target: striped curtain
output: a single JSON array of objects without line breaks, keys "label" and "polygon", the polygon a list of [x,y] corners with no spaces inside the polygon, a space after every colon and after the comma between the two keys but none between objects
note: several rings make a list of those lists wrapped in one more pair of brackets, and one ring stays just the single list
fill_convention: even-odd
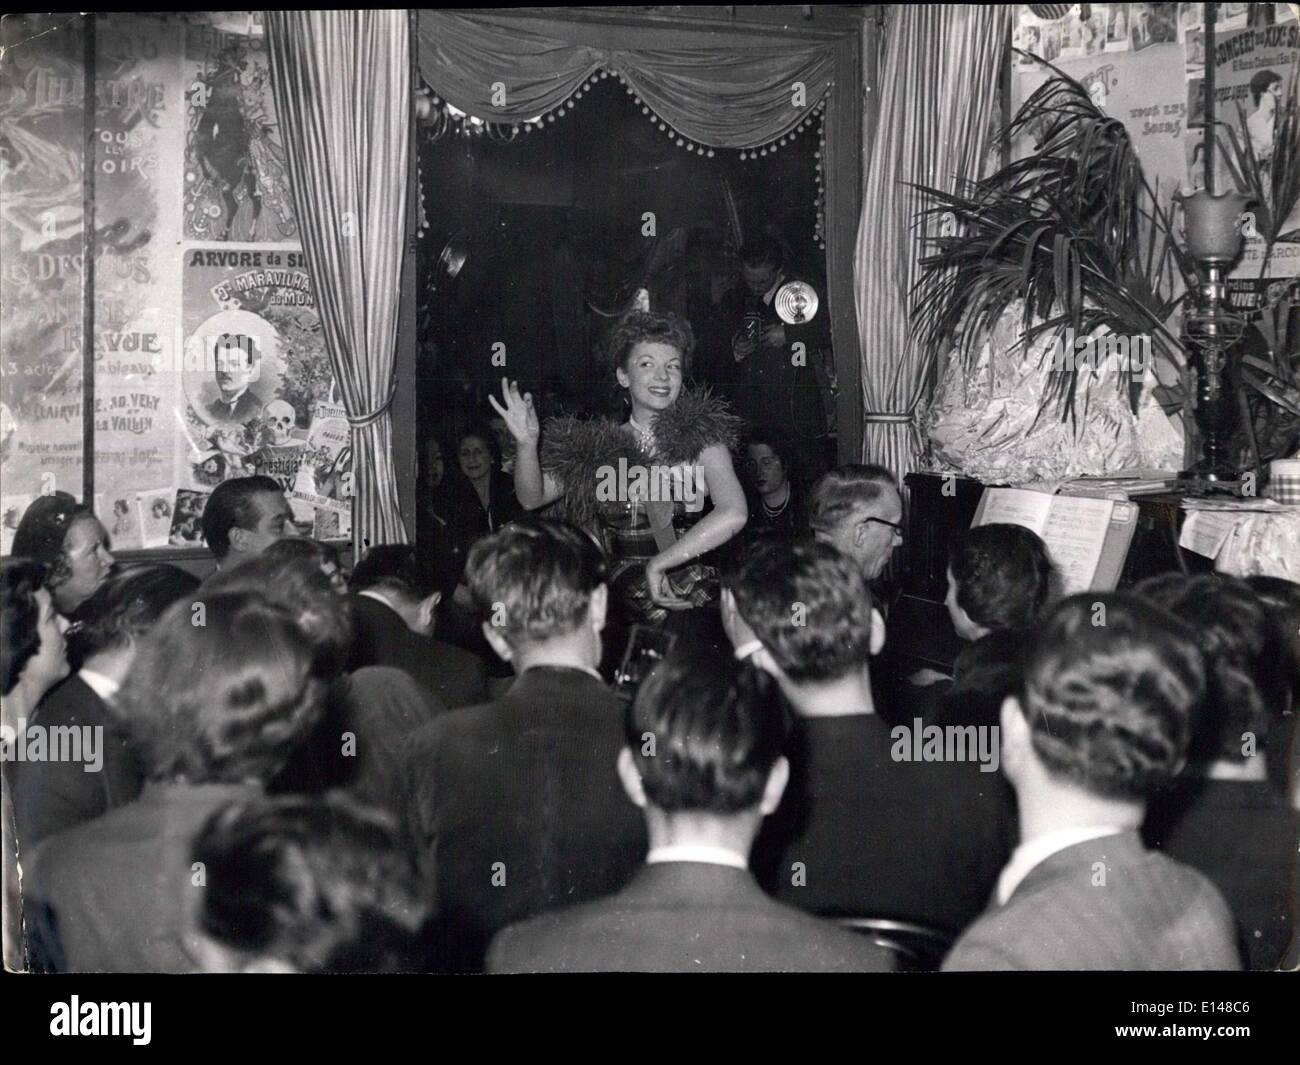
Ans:
[{"label": "striped curtain", "polygon": [[999,83],[1014,7],[1010,5],[908,5],[889,5],[878,78],[878,111],[873,127],[854,261],[856,305],[861,343],[864,425],[861,459],[884,464],[901,479],[916,468],[924,450],[918,422],[931,388],[929,366],[909,327],[909,294],[917,276],[921,246],[913,222],[921,204],[909,182],[951,189],[958,180],[978,178],[990,144]]},{"label": "striped curtain", "polygon": [[326,346],[351,426],[354,480],[353,525],[354,550],[358,555],[365,544],[404,543],[408,539],[400,511],[393,454],[390,409],[396,384],[394,375],[401,276],[405,237],[412,64],[408,16],[405,10],[266,11],[265,13],[271,79],[288,161],[288,170],[305,257],[315,291]]}]

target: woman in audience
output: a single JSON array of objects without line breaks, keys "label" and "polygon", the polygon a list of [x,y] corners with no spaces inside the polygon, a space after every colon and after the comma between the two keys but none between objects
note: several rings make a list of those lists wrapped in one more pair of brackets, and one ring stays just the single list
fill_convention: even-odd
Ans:
[{"label": "woman in audience", "polygon": [[[57,610],[46,584],[47,566],[21,557],[0,562],[0,710],[3,720],[3,741],[6,747],[15,744],[45,693],[69,673],[64,634],[69,624]],[[3,827],[3,954],[5,965],[13,971],[27,968],[21,933],[21,897],[18,878],[18,843],[12,795],[12,776],[8,767],[0,775],[2,798],[0,805]]]},{"label": "woman in audience", "polygon": [[777,430],[761,428],[750,435],[746,443],[746,471],[753,496],[751,500],[750,518],[744,533],[771,533],[784,540],[794,540],[807,530],[804,494],[797,472],[797,461],[789,440]]},{"label": "woman in audience", "polygon": [[191,859],[206,871],[206,890],[192,893],[202,968],[211,972],[387,973],[427,969],[424,931],[426,915],[409,856],[388,817],[337,794],[323,799],[259,799],[230,805],[214,814],[194,842]]},{"label": "woman in audience", "polygon": [[48,836],[94,818],[137,797],[144,777],[123,722],[113,708],[141,642],[165,610],[175,602],[194,594],[200,582],[184,570],[167,564],[134,567],[113,574],[78,611],[84,622],[70,635],[69,642],[83,666],[72,676],[52,689],[42,700],[30,722],[48,731],[54,729],[94,729],[101,737],[91,758],[99,765],[90,773],[82,761],[51,759],[15,763],[15,801],[22,845],[29,848]]},{"label": "woman in audience", "polygon": [[185,926],[186,895],[204,890],[204,871],[191,866],[192,838],[218,807],[258,796],[319,718],[333,666],[293,613],[260,594],[248,592],[202,592],[169,608],[142,642],[119,700],[149,781],[137,800],[44,841],[24,868],[24,900],[34,959],[41,967],[65,971],[190,971],[197,967],[196,943]]},{"label": "woman in audience", "polygon": [[69,617],[106,579],[114,564],[108,534],[89,506],[79,504],[69,493],[57,491],[37,498],[29,505],[15,533],[12,549],[13,557],[25,557],[48,565],[49,573],[45,584],[61,614]]}]

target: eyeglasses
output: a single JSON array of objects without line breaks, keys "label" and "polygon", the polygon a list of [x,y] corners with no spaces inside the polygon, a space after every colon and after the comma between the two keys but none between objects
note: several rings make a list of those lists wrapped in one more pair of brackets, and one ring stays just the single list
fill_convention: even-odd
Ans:
[{"label": "eyeglasses", "polygon": [[904,528],[902,524],[888,521],[880,518],[868,516],[861,519],[865,523],[874,523],[883,525],[893,530],[894,535],[902,539]]}]

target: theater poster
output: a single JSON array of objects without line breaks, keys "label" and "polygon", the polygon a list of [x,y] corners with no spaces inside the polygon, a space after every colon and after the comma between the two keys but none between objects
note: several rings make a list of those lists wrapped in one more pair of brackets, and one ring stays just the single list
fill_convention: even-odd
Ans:
[{"label": "theater poster", "polygon": [[84,264],[83,201],[84,86],[82,21],[76,15],[6,15],[0,21],[0,511],[7,546],[23,510],[35,495],[61,488],[80,496],[83,485],[83,352],[82,321]]},{"label": "theater poster", "polygon": [[[227,478],[258,473],[274,477],[289,495],[298,483],[300,468],[316,446],[309,437],[318,405],[333,400],[333,381],[310,280],[297,246],[221,244],[186,248],[184,271],[185,360],[180,414],[184,425],[177,451],[177,483],[184,488],[207,492]],[[301,519],[310,525],[310,510]]]},{"label": "theater poster", "polygon": [[298,240],[284,151],[274,107],[261,12],[196,12],[187,25],[184,53],[187,116],[185,126],[184,207],[185,239],[194,241],[281,242]]}]

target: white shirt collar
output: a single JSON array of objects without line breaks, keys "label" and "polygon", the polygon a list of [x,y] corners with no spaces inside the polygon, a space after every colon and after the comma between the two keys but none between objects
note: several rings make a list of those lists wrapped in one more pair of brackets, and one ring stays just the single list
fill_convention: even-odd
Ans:
[{"label": "white shirt collar", "polygon": [[77,672],[81,680],[89,687],[106,703],[111,703],[120,689],[120,684],[111,678],[99,672],[84,667]]},{"label": "white shirt collar", "polygon": [[683,844],[679,845],[657,847],[650,849],[646,859],[646,864],[656,864],[672,862],[688,862],[721,865],[744,870],[748,870],[748,861],[746,856],[725,848],[700,844]]},{"label": "white shirt collar", "polygon": [[371,589],[366,589],[356,594],[362,597],[368,597],[381,603],[391,609],[395,609],[390,601],[378,591]]},{"label": "white shirt collar", "polygon": [[1126,829],[1111,825],[1100,826],[1094,825],[1064,829],[1042,835],[1021,844],[1015,849],[999,877],[996,898],[999,905],[1005,905],[1016,889],[1034,868],[1058,852],[1086,841],[1123,833]]},{"label": "white shirt collar", "polygon": [[545,663],[539,662],[531,665],[523,671],[526,673],[535,669],[543,669],[548,668],[577,670],[588,674],[605,684],[605,678],[594,668],[574,663]]}]

